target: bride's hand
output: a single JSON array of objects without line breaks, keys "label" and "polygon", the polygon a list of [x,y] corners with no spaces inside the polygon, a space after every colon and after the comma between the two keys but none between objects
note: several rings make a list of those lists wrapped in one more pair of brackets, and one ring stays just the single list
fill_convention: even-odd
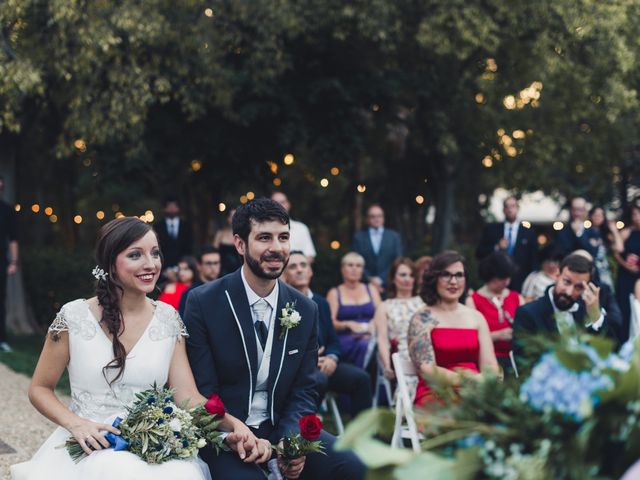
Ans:
[{"label": "bride's hand", "polygon": [[90,454],[95,450],[100,450],[107,447],[111,446],[105,436],[106,431],[119,435],[120,431],[116,428],[107,424],[98,423],[78,417],[78,421],[66,427],[82,448],[85,453]]}]

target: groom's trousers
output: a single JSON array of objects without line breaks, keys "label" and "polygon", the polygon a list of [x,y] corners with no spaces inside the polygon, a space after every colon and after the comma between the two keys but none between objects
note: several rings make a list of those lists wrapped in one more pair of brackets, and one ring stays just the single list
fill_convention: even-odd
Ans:
[{"label": "groom's trousers", "polygon": [[[366,469],[360,460],[351,452],[340,452],[333,450],[336,438],[323,430],[319,439],[325,448],[326,456],[322,454],[313,454],[307,455],[303,471],[299,478],[303,480],[361,480],[365,478]],[[260,466],[253,463],[249,464],[242,461],[236,452],[221,452],[217,456],[210,447],[200,450],[201,457],[209,466],[212,478],[216,480],[265,480],[265,475]],[[252,429],[258,438],[268,438],[274,428],[268,420],[257,429]]]}]

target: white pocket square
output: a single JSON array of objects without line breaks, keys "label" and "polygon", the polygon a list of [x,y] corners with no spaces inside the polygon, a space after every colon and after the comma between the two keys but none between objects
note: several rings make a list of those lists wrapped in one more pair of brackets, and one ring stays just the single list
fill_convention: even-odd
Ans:
[{"label": "white pocket square", "polygon": [[300,351],[297,349],[293,349],[295,350],[290,350],[288,353],[288,355],[291,355],[296,354]]}]

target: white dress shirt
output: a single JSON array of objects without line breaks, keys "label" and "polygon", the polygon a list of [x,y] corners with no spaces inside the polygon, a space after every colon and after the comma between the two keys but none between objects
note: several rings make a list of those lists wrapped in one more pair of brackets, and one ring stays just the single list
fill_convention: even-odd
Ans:
[{"label": "white dress shirt", "polygon": [[[275,317],[277,313],[277,305],[279,289],[277,280],[271,293],[263,299],[268,303],[269,307],[262,320],[264,321],[268,329],[268,336],[264,351],[263,350],[256,332],[254,331],[258,353],[259,364],[255,389],[249,413],[245,422],[248,426],[257,427],[266,420],[270,418],[268,407],[268,378],[275,325]],[[241,268],[241,276],[247,297],[253,322],[257,322],[252,306],[262,298],[252,290],[246,280],[243,268]]]},{"label": "white dress shirt", "polygon": [[176,218],[166,218],[166,221],[167,231],[170,236],[175,239],[178,237],[179,231],[179,221],[180,221],[179,217],[174,217]]},{"label": "white dress shirt", "polygon": [[369,227],[369,234],[370,238],[373,248],[375,254],[378,255],[380,249],[384,231],[384,227],[377,228]]},{"label": "white dress shirt", "polygon": [[305,256],[315,258],[317,253],[308,228],[304,223],[290,219],[290,251],[298,250],[303,252]]},{"label": "white dress shirt", "polygon": [[[562,316],[562,320],[564,321],[566,326],[573,325],[575,328],[575,322],[574,318],[572,314],[578,311],[580,305],[576,302],[567,310],[562,310],[558,309],[554,302],[553,295],[553,288],[550,288],[548,292],[549,297],[554,310],[554,317],[557,319],[558,316]],[[595,331],[599,331],[602,326],[604,322],[604,309],[601,309],[601,313],[598,319],[594,322],[585,324],[586,329],[590,327]]]},{"label": "white dress shirt", "polygon": [[509,229],[511,229],[511,243],[507,246],[507,250],[512,251],[515,247],[515,246],[520,225],[518,221],[511,223],[505,221],[504,224],[503,238],[509,239]]}]

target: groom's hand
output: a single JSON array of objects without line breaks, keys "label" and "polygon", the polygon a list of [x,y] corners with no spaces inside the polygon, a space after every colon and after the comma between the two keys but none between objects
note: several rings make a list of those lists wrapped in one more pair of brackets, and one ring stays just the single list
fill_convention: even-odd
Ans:
[{"label": "groom's hand", "polygon": [[[302,472],[304,468],[306,457],[304,456],[291,460],[286,460],[278,453],[278,465],[283,475],[286,479],[294,480],[298,479]],[[283,445],[282,440],[279,444],[279,449],[282,449]]]}]

